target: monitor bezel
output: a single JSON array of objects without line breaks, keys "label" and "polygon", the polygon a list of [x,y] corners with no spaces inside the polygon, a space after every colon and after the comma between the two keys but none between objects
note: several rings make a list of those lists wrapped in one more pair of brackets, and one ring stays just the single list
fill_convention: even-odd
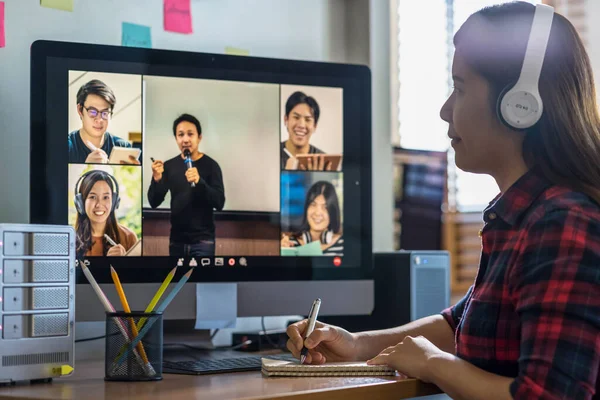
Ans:
[{"label": "monitor bezel", "polygon": [[[368,279],[372,278],[372,236],[371,161],[371,74],[368,66],[348,64],[203,53],[171,50],[152,49],[40,40],[31,45],[30,162],[30,223],[57,224],[51,215],[48,202],[52,201],[52,193],[49,188],[54,180],[53,168],[47,154],[52,145],[48,140],[47,125],[47,64],[49,58],[57,58],[142,63],[172,67],[183,67],[188,66],[250,71],[263,74],[274,73],[296,74],[305,78],[312,76],[335,79],[346,77],[357,82],[350,90],[356,91],[350,95],[360,97],[360,127],[356,145],[360,150],[360,214],[355,217],[360,218],[361,259],[358,267],[322,268],[293,266],[294,262],[285,257],[280,257],[287,265],[277,269],[256,267],[226,269],[204,267],[202,273],[193,273],[190,282],[281,281]],[[164,262],[167,257],[144,256],[133,258],[118,257],[110,260],[112,265],[119,269],[122,282],[139,283],[160,282],[174,265]],[[94,275],[99,283],[111,282],[110,272],[108,267],[94,269]],[[178,275],[185,273],[185,268],[179,268]],[[158,259],[162,259],[161,265],[157,267]],[[82,284],[85,279],[77,279]],[[136,265],[130,266],[133,259]]]}]

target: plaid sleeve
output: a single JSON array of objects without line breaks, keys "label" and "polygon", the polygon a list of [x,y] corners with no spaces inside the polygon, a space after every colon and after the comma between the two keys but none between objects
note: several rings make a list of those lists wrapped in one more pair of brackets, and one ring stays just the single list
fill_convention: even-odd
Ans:
[{"label": "plaid sleeve", "polygon": [[456,328],[461,319],[468,299],[473,289],[472,285],[468,290],[464,297],[458,301],[455,305],[445,309],[440,313],[446,320],[454,332]]},{"label": "plaid sleeve", "polygon": [[519,367],[519,374],[510,386],[510,392],[515,399],[591,399],[596,389],[600,360],[600,222],[576,210],[554,210],[531,225],[527,231],[517,265],[510,273],[510,292],[521,322],[521,333]]}]

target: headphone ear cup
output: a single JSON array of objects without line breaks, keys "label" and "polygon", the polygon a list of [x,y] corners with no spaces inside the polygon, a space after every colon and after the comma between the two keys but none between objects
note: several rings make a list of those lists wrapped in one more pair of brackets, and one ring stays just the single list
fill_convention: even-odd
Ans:
[{"label": "headphone ear cup", "polygon": [[511,82],[511,83],[504,87],[504,89],[502,90],[497,98],[496,105],[496,113],[497,117],[501,122],[502,124],[511,129],[518,129],[513,126],[503,117],[501,108],[504,97],[508,92],[510,89],[514,87],[515,83],[516,82]]},{"label": "headphone ear cup", "polygon": [[120,195],[119,190],[118,183],[114,177],[115,176],[109,175],[112,181],[113,188],[113,199],[112,210],[113,212],[119,208],[120,204]]},{"label": "headphone ear cup", "polygon": [[84,215],[85,213],[85,209],[83,199],[81,193],[77,193],[74,198],[74,203],[76,210],[80,215]]},{"label": "headphone ear cup", "polygon": [[304,231],[302,234],[302,239],[304,242],[304,244],[306,244],[310,243],[311,240],[310,235],[308,232]]},{"label": "headphone ear cup", "polygon": [[325,230],[327,231],[323,231],[321,235],[321,240],[322,244],[329,244],[332,240],[333,236],[333,232],[330,230]]}]

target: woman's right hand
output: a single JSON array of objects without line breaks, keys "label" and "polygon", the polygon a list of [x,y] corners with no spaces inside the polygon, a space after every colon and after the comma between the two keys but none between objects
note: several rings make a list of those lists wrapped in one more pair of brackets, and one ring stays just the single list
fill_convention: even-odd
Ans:
[{"label": "woman's right hand", "polygon": [[158,182],[162,179],[162,175],[164,171],[164,165],[162,161],[158,160],[157,160],[152,163],[151,169],[152,168],[153,177],[154,181]]},{"label": "woman's right hand", "polygon": [[287,328],[287,334],[289,338],[287,342],[287,347],[296,358],[300,358],[300,351],[305,344],[309,351],[306,359],[306,363],[313,364],[321,364],[328,362],[356,361],[358,356],[357,340],[355,335],[339,327],[322,323],[317,321],[315,325],[315,328],[308,338],[304,341],[304,334],[308,326],[308,320],[306,319],[291,325]]},{"label": "woman's right hand", "polygon": [[109,248],[107,252],[107,256],[124,256],[126,252],[125,248],[120,244],[115,245],[117,246],[113,246]]},{"label": "woman's right hand", "polygon": [[280,246],[283,248],[287,248],[292,247],[294,246],[290,239],[289,235],[283,234],[282,237]]}]

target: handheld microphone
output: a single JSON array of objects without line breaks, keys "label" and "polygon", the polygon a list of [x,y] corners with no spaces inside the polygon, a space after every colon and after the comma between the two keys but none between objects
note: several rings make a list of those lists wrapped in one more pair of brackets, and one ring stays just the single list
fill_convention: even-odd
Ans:
[{"label": "handheld microphone", "polygon": [[[187,166],[188,170],[192,168],[193,166],[192,167],[191,153],[189,149],[185,149],[184,152],[185,161]],[[194,182],[191,182],[191,187],[195,187],[196,186]]]}]

